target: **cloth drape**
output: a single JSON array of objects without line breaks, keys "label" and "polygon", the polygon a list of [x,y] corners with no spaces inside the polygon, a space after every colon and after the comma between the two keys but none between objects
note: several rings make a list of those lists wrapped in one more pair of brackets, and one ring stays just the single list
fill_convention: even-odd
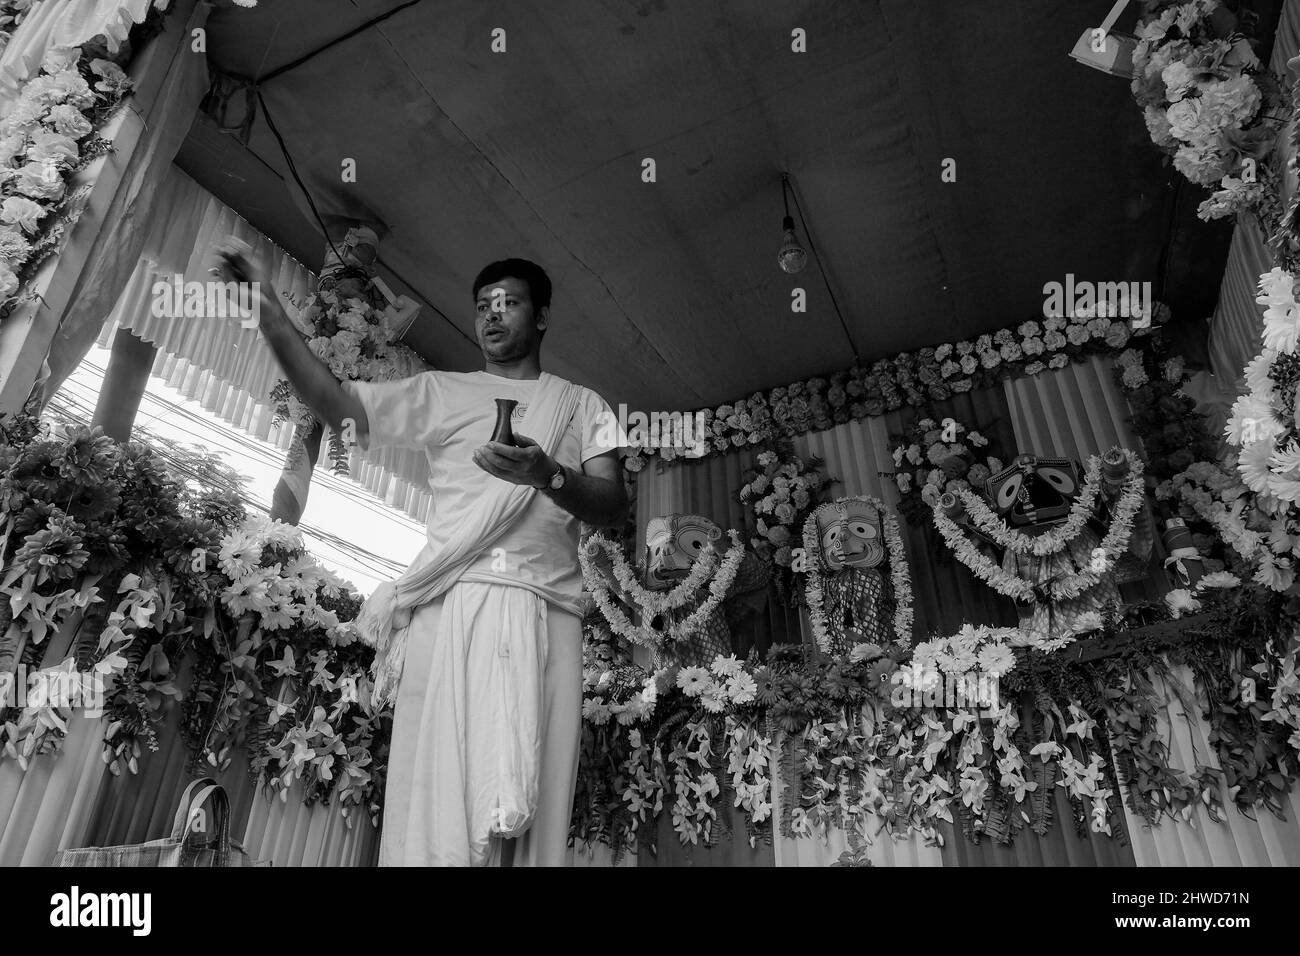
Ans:
[{"label": "cloth drape", "polygon": [[[105,765],[100,757],[101,720],[73,716],[58,757],[43,756],[33,759],[25,772],[13,758],[0,759],[0,866],[49,866],[57,849],[85,845]],[[80,618],[75,614],[58,631],[49,635],[40,663],[41,668],[54,666],[69,654]]]},{"label": "cloth drape", "polygon": [[110,189],[108,175],[102,175],[91,194],[90,205],[102,212],[97,230],[74,229],[69,245],[78,245],[82,255],[61,255],[58,268],[72,268],[84,257],[48,353],[41,394],[48,400],[84,357],[133,272],[156,206],[154,198],[185,136],[207,84],[206,60],[189,52],[188,31],[202,26],[211,6],[197,2],[188,21],[177,15],[166,20],[165,31],[151,42],[147,55],[139,55],[140,65],[132,70],[137,90],[102,133],[118,147],[105,164],[114,178]]},{"label": "cloth drape", "polygon": [[[242,328],[238,320],[159,317],[152,314],[153,285],[158,280],[207,281],[211,246],[230,234],[248,243],[267,268],[276,291],[301,303],[317,284],[315,275],[173,165],[160,183],[148,221],[141,226],[146,235],[137,260],[117,300],[98,329],[97,345],[108,348],[118,328],[125,328],[159,349],[151,373],[228,423],[288,451],[293,429],[273,425],[274,410],[268,396],[282,374],[271,350],[256,330]],[[427,520],[430,504],[427,461],[421,452],[398,448],[373,448],[365,452],[355,449],[350,462],[350,477],[387,504],[422,522]],[[413,351],[399,348],[393,378],[410,376],[429,367]]]},{"label": "cloth drape", "polygon": [[166,11],[172,0],[44,0],[35,5],[14,32],[0,59],[0,117],[6,115],[17,98],[21,83],[38,70],[47,50],[59,46],[79,46],[101,35],[109,53],[116,53],[127,38],[131,28],[145,19],[152,7]]}]

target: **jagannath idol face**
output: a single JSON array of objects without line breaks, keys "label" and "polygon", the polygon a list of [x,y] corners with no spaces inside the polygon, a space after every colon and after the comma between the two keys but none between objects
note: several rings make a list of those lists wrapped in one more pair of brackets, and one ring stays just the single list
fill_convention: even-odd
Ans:
[{"label": "jagannath idol face", "polygon": [[1079,465],[1067,459],[1052,459],[1023,455],[1016,458],[1009,466],[986,481],[985,493],[994,511],[1014,526],[1050,525],[1066,519],[1080,488]]},{"label": "jagannath idol face", "polygon": [[885,546],[883,540],[882,517],[874,505],[859,499],[847,499],[819,509],[815,515],[818,539],[823,563],[830,571],[838,571],[844,568],[873,568],[885,559]]},{"label": "jagannath idol face", "polygon": [[704,516],[676,514],[649,519],[646,529],[646,550],[647,554],[645,578],[646,587],[652,590],[665,590],[687,575],[701,553],[721,540],[723,532],[719,526]]}]

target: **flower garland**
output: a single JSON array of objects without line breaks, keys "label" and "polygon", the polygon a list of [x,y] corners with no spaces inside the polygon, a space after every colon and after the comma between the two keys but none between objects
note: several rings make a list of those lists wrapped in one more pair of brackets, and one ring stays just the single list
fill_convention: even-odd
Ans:
[{"label": "flower garland", "polygon": [[[949,548],[975,575],[999,593],[1025,603],[1034,603],[1040,599],[1040,589],[1033,583],[1008,572],[981,553],[955,522],[936,507],[934,511],[934,522]],[[1097,549],[1109,557],[1121,556],[1127,548],[1135,517],[1142,506],[1145,492],[1141,461],[1129,451],[1122,449],[1130,464],[1130,473],[1113,511],[1110,528]],[[1084,568],[1048,584],[1048,593],[1053,600],[1066,600],[1077,597],[1101,581],[1100,573],[1089,568]],[[1004,532],[991,536],[1001,546],[1010,550],[1025,547],[1033,541],[1028,536],[1008,534]],[[1100,459],[1092,455],[1084,488],[1080,495],[1081,500],[1097,484],[1100,474]],[[981,530],[999,530],[981,525]]]},{"label": "flower garland", "polygon": [[709,543],[696,559],[686,577],[667,592],[652,591],[642,586],[625,558],[622,548],[616,543],[598,535],[593,535],[582,550],[592,558],[599,550],[609,559],[617,583],[627,597],[646,614],[653,616],[683,607],[694,597],[696,591],[719,570],[719,556],[713,542]]},{"label": "flower garland", "polygon": [[[1053,529],[1038,536],[1029,535],[1009,529],[1005,520],[994,513],[983,498],[965,489],[959,489],[954,493],[964,506],[968,515],[977,528],[1003,549],[1018,555],[1048,556],[1059,553],[1076,538],[1094,512],[1100,486],[1100,459],[1093,455],[1078,496],[1072,504],[1067,520]],[[1127,452],[1130,462],[1137,460]]]},{"label": "flower garland", "polygon": [[[856,365],[825,377],[815,377],[700,411],[706,425],[706,454],[721,454],[770,442],[773,438],[791,437],[885,414],[906,406],[917,407],[999,382],[1005,378],[1060,369],[1091,354],[1110,354],[1123,350],[1134,336],[1142,336],[1169,319],[1170,311],[1163,303],[1155,303],[1151,316],[1122,318],[1111,314],[1109,303],[1095,307],[1074,309],[1071,316],[1052,316],[1025,322],[966,340],[924,348],[877,361],[869,366]],[[677,455],[671,448],[641,447],[624,458],[624,468],[635,473],[643,469],[653,454],[670,461]]]},{"label": "flower garland", "polygon": [[[685,619],[670,623],[666,633],[655,629],[648,623],[664,609],[659,599],[675,601],[674,607],[682,607],[693,593],[677,587],[670,595],[657,595],[639,588],[626,593],[628,600],[641,610],[641,624],[633,625],[625,614],[611,599],[609,579],[591,560],[595,550],[589,551],[591,544],[579,550],[579,560],[586,588],[616,634],[642,646],[659,652],[665,645],[685,640],[700,629],[722,602],[735,579],[746,552],[738,534],[733,529],[730,533],[732,545],[726,553],[709,583],[707,598]],[[611,556],[611,560],[622,563],[622,556],[612,554],[610,542],[594,537],[591,542]],[[620,585],[628,575],[619,575]]]},{"label": "flower garland", "polygon": [[[889,556],[895,607],[893,622],[896,644],[902,647],[911,646],[914,616],[913,599],[908,562],[897,519],[880,499],[863,496],[857,499],[874,506],[883,517],[885,542]],[[805,520],[803,531],[804,550],[809,564],[805,590],[815,643],[823,653],[830,653],[831,641],[826,622],[824,606],[823,574],[820,568],[820,559],[814,559],[821,551],[816,532],[816,511]]]},{"label": "flower garland", "polygon": [[1153,142],[1173,157],[1174,167],[1191,182],[1207,187],[1221,182],[1221,190],[1197,212],[1205,219],[1219,218],[1260,201],[1269,186],[1263,179],[1253,184],[1251,177],[1238,176],[1247,160],[1263,160],[1268,154],[1281,126],[1270,114],[1282,101],[1277,81],[1264,71],[1248,40],[1236,31],[1231,14],[1215,0],[1194,0],[1164,8],[1138,25],[1139,42],[1134,50],[1132,92],[1143,113]]},{"label": "flower garland", "polygon": [[43,261],[55,253],[64,234],[80,214],[86,192],[67,192],[73,176],[98,156],[110,150],[112,145],[94,135],[132,90],[132,80],[113,62],[99,58],[84,61],[81,48],[53,47],[46,54],[38,74],[24,85],[16,103],[0,124],[0,258],[0,317],[8,314],[19,301],[20,293]]}]

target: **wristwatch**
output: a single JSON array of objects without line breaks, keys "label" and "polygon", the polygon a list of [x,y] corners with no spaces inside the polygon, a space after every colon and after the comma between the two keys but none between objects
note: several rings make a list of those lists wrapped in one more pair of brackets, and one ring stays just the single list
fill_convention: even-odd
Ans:
[{"label": "wristwatch", "polygon": [[557,463],[557,469],[544,485],[534,486],[539,490],[547,490],[558,491],[564,486],[566,479],[566,474],[563,466]]}]

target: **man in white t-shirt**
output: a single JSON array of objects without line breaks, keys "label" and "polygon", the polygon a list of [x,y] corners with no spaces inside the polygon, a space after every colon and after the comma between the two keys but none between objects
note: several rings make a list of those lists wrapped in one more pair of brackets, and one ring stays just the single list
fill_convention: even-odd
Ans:
[{"label": "man in white t-shirt", "polygon": [[[315,413],[337,431],[351,424],[361,448],[387,445],[425,450],[434,497],[425,549],[395,586],[398,605],[419,603],[391,617],[401,642],[393,733],[389,756],[380,865],[563,865],[581,733],[581,577],[577,559],[579,521],[598,527],[620,527],[629,509],[618,455],[626,441],[607,441],[613,411],[599,395],[540,371],[539,349],[550,315],[551,283],[542,268],[524,259],[491,263],[475,278],[476,332],[486,369],[470,373],[431,371],[391,383],[340,383],[308,349],[263,276],[244,258],[228,248],[220,253],[223,280],[258,282],[262,331],[290,381]],[[491,442],[498,398],[515,399],[514,446]],[[446,561],[424,590],[403,584],[435,557],[465,552],[464,562]],[[531,426],[551,444],[547,450],[528,432]],[[457,535],[476,537],[467,550]],[[438,592],[430,601],[410,596]],[[511,490],[497,482],[537,491]]]}]

